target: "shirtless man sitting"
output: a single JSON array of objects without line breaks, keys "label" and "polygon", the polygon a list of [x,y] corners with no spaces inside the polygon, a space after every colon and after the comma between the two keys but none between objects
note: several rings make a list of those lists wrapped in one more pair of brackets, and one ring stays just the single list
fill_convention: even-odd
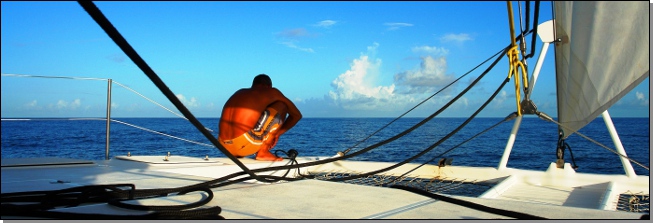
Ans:
[{"label": "shirtless man sitting", "polygon": [[273,161],[280,161],[284,159],[274,155],[269,151],[277,144],[278,138],[294,126],[302,117],[302,115],[294,103],[287,98],[277,89],[272,87],[272,83],[270,77],[264,74],[259,74],[254,79],[251,88],[244,88],[237,91],[228,99],[223,108],[219,124],[219,130],[218,141],[233,155],[237,157],[242,157],[251,155],[256,153],[256,160]]}]

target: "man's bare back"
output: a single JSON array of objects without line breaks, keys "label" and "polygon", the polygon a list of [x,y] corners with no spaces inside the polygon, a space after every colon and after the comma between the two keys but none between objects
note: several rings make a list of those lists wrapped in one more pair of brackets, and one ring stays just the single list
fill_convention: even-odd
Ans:
[{"label": "man's bare back", "polygon": [[273,108],[281,115],[282,121],[281,127],[270,133],[269,140],[265,141],[257,153],[256,159],[261,160],[282,160],[268,151],[275,146],[279,137],[294,126],[302,117],[302,115],[295,105],[277,89],[272,87],[270,81],[270,85],[258,83],[254,82],[251,88],[244,88],[239,90],[232,95],[224,105],[219,125],[219,139],[224,140],[230,140],[241,136],[254,128],[257,124],[262,113],[269,107]]}]

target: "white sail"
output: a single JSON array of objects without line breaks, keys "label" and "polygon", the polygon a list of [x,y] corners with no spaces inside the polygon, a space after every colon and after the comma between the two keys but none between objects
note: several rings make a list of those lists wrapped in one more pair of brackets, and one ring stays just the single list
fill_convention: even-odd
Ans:
[{"label": "white sail", "polygon": [[575,1],[573,2],[554,2],[555,24],[556,39],[561,41],[555,43],[556,69],[558,108],[559,122],[570,129],[563,129],[565,138],[571,133],[583,127],[615,103],[649,76],[649,3],[641,1],[637,2],[583,2]]}]

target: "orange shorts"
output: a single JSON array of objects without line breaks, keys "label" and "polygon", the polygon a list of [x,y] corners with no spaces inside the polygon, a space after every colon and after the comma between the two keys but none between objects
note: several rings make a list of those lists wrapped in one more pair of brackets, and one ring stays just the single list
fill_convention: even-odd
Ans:
[{"label": "orange shorts", "polygon": [[269,133],[275,131],[283,124],[280,116],[276,110],[272,108],[267,108],[261,115],[255,127],[251,130],[233,139],[228,140],[218,139],[221,144],[233,155],[237,157],[242,157],[251,155],[259,151],[261,145],[268,140]]}]

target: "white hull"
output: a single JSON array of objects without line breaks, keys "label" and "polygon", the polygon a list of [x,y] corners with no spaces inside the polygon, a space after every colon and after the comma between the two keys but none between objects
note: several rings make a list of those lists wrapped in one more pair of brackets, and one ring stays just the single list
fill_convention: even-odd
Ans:
[{"label": "white hull", "polygon": [[[212,189],[215,196],[205,207],[218,206],[222,209],[220,216],[229,219],[480,219],[512,218],[505,216],[489,213],[434,199],[400,189],[307,179],[292,182],[260,183],[252,180]],[[619,194],[637,193],[649,195],[649,176],[628,177],[624,175],[604,175],[576,173],[569,168],[558,170],[553,162],[551,168],[544,172],[506,168],[502,170],[488,167],[424,166],[413,172],[411,177],[420,177],[422,182],[490,182],[493,186],[478,197],[441,194],[451,197],[498,209],[523,213],[550,219],[638,219],[644,214],[615,211]],[[227,158],[211,158],[207,161],[201,158],[172,156],[166,162],[163,156],[119,156],[111,160],[81,162],[77,160],[55,159],[2,159],[2,193],[42,190],[55,190],[86,185],[100,185],[124,183],[135,183],[136,189],[173,188],[198,184],[241,171],[239,167]],[[361,173],[389,166],[393,163],[351,161],[338,161],[322,165],[302,168],[302,173],[310,172]],[[124,209],[103,203],[99,204],[85,204],[75,207],[56,209],[67,212],[127,215],[133,214],[141,215],[147,212]],[[202,193],[194,192],[189,194],[129,201],[134,204],[149,205],[177,205],[191,203],[201,199]],[[265,162],[242,158],[242,162],[252,170],[277,165],[283,165],[288,162]],[[417,165],[407,164],[382,175],[400,175]],[[325,158],[311,157],[297,158],[300,163]],[[282,176],[286,170],[267,173]],[[77,164],[59,165],[39,165],[44,164],[63,164],[72,162]],[[22,217],[3,216],[2,220]]]}]

